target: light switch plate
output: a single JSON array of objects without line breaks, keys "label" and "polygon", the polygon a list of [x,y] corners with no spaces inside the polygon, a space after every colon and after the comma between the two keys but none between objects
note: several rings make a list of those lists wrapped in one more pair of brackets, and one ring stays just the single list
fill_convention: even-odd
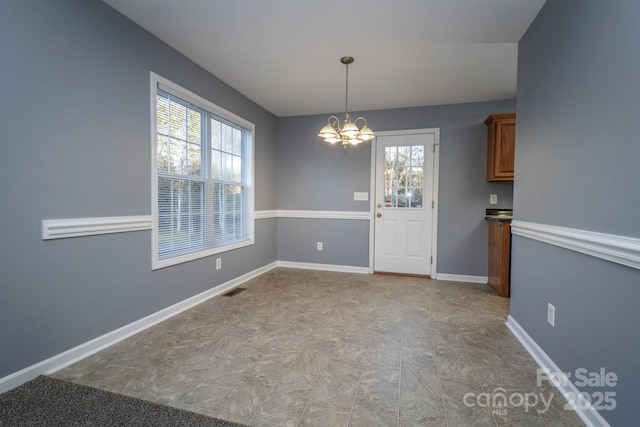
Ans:
[{"label": "light switch plate", "polygon": [[354,196],[353,200],[360,201],[368,201],[369,199],[369,193],[367,192],[354,192]]},{"label": "light switch plate", "polygon": [[490,197],[490,202],[488,203],[493,204],[497,204],[498,200],[497,202],[497,194],[491,194]]}]

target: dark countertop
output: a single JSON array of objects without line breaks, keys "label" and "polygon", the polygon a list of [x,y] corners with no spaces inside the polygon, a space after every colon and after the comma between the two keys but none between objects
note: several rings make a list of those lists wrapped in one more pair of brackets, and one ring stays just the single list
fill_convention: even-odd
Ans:
[{"label": "dark countertop", "polygon": [[513,216],[501,215],[486,215],[485,218],[485,220],[492,221],[504,221],[509,222],[513,220]]},{"label": "dark countertop", "polygon": [[510,222],[513,218],[513,213],[512,209],[486,209],[485,220],[492,221],[497,221]]}]

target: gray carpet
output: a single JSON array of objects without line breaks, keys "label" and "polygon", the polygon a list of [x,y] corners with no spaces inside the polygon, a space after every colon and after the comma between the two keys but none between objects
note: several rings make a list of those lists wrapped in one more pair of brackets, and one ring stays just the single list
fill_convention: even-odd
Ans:
[{"label": "gray carpet", "polygon": [[239,426],[241,425],[129,397],[42,376],[35,379],[5,393],[0,395],[0,426],[167,426],[226,427]]}]

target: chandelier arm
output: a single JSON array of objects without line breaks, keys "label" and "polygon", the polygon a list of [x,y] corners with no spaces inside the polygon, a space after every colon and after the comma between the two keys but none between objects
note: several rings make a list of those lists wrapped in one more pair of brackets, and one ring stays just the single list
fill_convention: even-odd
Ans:
[{"label": "chandelier arm", "polygon": [[[328,117],[327,124],[331,125],[333,127],[337,130],[340,128],[340,121],[338,117],[334,115]],[[333,118],[333,122],[331,121]]]},{"label": "chandelier arm", "polygon": [[358,120],[364,121],[364,125],[366,126],[367,124],[366,119],[362,117],[359,117],[354,120],[354,124],[358,122]]}]

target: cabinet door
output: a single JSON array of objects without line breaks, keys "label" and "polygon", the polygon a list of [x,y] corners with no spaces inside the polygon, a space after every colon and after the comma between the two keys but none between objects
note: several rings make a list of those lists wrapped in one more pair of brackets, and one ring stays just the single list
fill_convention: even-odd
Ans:
[{"label": "cabinet door", "polygon": [[494,171],[493,177],[497,179],[502,178],[513,180],[514,176],[515,138],[515,119],[496,122],[496,129]]},{"label": "cabinet door", "polygon": [[510,291],[510,287],[509,283],[510,277],[510,226],[509,222],[503,221],[489,221],[489,252],[488,275],[488,283],[500,296],[509,297]]},{"label": "cabinet door", "polygon": [[489,229],[489,235],[488,250],[489,254],[488,261],[488,283],[499,295],[500,291],[501,271],[501,254],[502,250],[501,245],[501,232],[500,223],[495,221],[488,221]]},{"label": "cabinet door", "polygon": [[515,145],[515,114],[510,113],[508,114],[497,114],[489,116],[485,122],[488,127],[487,173],[487,181],[514,181]]}]

